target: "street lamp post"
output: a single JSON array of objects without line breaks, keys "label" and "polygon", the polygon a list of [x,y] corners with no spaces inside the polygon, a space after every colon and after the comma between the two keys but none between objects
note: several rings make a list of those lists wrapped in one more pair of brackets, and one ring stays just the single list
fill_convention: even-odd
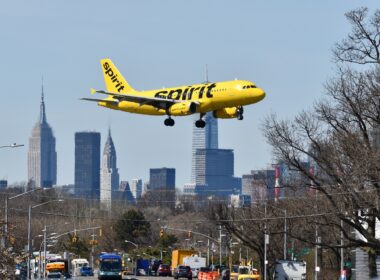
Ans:
[{"label": "street lamp post", "polygon": [[36,188],[31,190],[30,190],[16,195],[11,197],[6,197],[5,200],[5,208],[4,229],[4,235],[2,244],[4,247],[5,248],[7,247],[8,231],[8,201],[25,195],[38,190],[43,190],[43,188]]},{"label": "street lamp post", "polygon": [[[31,221],[32,209],[39,207],[52,202],[62,202],[65,200],[59,199],[57,200],[52,200],[42,203],[38,204],[33,206],[29,204],[28,211],[28,236],[27,257],[27,279],[31,279],[30,269],[30,265],[31,247]],[[44,236],[45,244],[45,248],[44,252],[46,250],[46,229],[45,231]],[[46,228],[46,226],[45,225],[45,230]]]},{"label": "street lamp post", "polygon": [[[138,249],[138,245],[135,243],[131,241],[127,240],[125,240],[125,243],[129,243],[135,246],[136,248],[137,249]],[[135,264],[135,276],[137,276],[137,259],[136,257]]]},{"label": "street lamp post", "polygon": [[[6,197],[5,202],[5,218],[4,223],[5,221],[4,228],[4,236],[2,239],[1,246],[4,248],[8,247],[7,246],[7,230],[8,232],[7,223],[8,217],[7,212],[7,208],[8,200],[11,199]],[[6,145],[0,145],[0,148],[15,148],[25,146],[22,144],[12,143],[14,144]],[[13,196],[12,198],[14,198]]]},{"label": "street lamp post", "polygon": [[24,146],[24,144],[20,144],[15,143],[8,145],[1,145],[0,148],[15,148]]}]

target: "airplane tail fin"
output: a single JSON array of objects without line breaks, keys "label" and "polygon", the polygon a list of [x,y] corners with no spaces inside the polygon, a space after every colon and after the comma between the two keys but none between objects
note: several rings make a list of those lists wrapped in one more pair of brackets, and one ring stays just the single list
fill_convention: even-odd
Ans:
[{"label": "airplane tail fin", "polygon": [[105,58],[107,59],[101,59],[101,64],[104,78],[107,90],[107,91],[117,93],[130,93],[135,91],[128,83],[121,74],[111,60],[112,59]]}]

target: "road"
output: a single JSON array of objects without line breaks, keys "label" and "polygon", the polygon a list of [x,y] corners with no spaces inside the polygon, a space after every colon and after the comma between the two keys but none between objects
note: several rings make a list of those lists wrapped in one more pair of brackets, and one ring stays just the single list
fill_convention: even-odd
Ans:
[{"label": "road", "polygon": [[[128,279],[146,280],[172,280],[175,278],[171,277],[167,277],[143,276],[138,276],[136,277],[132,276],[128,276]],[[83,277],[73,277],[72,280],[96,280],[98,279],[97,276],[90,277],[86,277],[82,276]]]}]

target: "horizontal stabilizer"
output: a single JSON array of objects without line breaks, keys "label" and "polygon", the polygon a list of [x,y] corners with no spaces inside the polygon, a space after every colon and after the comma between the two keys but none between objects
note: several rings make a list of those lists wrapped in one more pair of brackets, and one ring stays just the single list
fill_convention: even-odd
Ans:
[{"label": "horizontal stabilizer", "polygon": [[80,100],[90,101],[97,102],[103,102],[111,104],[116,104],[114,105],[118,104],[118,101],[114,100],[98,99],[86,98],[81,98]]}]

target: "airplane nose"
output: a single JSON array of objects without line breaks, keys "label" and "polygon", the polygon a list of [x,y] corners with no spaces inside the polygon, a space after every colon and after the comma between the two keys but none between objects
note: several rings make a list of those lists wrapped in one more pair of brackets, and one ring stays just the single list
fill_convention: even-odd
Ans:
[{"label": "airplane nose", "polygon": [[260,89],[259,90],[257,93],[257,96],[259,100],[261,100],[265,98],[266,94],[264,90]]}]

